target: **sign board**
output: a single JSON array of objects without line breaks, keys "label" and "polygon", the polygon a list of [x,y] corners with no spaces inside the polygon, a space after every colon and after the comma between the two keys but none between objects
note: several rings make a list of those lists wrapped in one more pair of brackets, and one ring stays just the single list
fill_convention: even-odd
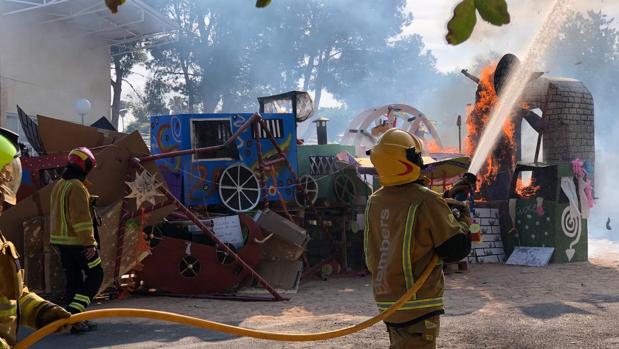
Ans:
[{"label": "sign board", "polygon": [[[209,227],[211,227],[214,233],[221,241],[233,245],[238,250],[244,245],[244,241],[240,221],[238,214],[233,216],[219,217],[207,220],[202,220],[203,223]],[[190,225],[189,228],[191,233],[202,233],[198,227],[194,225]]]},{"label": "sign board", "polygon": [[536,267],[546,266],[549,262],[552,255],[554,251],[554,248],[544,247],[516,247],[510,256],[506,263],[512,265],[520,265]]}]

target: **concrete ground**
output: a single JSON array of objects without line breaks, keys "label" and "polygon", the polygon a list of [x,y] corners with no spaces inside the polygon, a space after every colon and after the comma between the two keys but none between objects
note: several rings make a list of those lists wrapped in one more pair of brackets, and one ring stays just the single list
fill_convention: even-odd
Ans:
[{"label": "concrete ground", "polygon": [[[619,254],[585,263],[553,265],[543,268],[532,268],[501,265],[473,265],[469,273],[447,275],[446,314],[442,319],[438,348],[619,348]],[[327,281],[312,280],[303,282],[298,293],[289,302],[269,303],[254,303],[158,297],[135,297],[122,301],[114,301],[97,305],[92,308],[124,307],[156,309],[191,315],[231,324],[273,331],[310,332],[330,330],[357,323],[375,314],[368,278],[333,278]],[[46,338],[33,348],[317,348],[388,348],[388,338],[383,325],[378,325],[354,335],[324,342],[302,343],[287,343],[238,338],[223,334],[161,322],[138,319],[107,319],[98,321],[100,329],[96,332],[79,336],[57,335]],[[27,331],[21,331],[22,339]]]}]

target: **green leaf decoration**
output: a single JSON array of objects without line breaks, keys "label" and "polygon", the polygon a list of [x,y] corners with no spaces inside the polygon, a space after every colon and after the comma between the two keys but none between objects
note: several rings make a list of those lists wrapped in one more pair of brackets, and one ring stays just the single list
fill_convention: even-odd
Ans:
[{"label": "green leaf decoration", "polygon": [[476,24],[476,11],[475,0],[464,0],[455,7],[453,16],[448,24],[448,33],[446,37],[447,42],[452,45],[457,45],[467,40],[470,36]]},{"label": "green leaf decoration", "polygon": [[264,8],[268,6],[271,2],[271,0],[257,0],[256,3],[256,7],[259,8]]},{"label": "green leaf decoration", "polygon": [[505,0],[475,0],[475,5],[480,15],[485,21],[497,26],[502,26],[502,25],[510,23],[510,16],[508,10],[508,6]]}]

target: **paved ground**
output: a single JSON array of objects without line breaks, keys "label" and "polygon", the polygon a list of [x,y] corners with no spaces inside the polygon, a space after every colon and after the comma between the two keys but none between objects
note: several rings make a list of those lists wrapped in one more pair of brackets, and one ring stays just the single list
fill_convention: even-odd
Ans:
[{"label": "paved ground", "polygon": [[[499,265],[475,265],[468,274],[452,274],[447,277],[446,305],[448,313],[442,318],[439,348],[619,348],[619,254],[602,259],[592,259],[590,263],[555,265],[540,269]],[[272,303],[251,303],[173,298],[134,297],[124,301],[116,301],[95,306],[99,308],[126,307],[158,309],[206,318],[231,324],[275,331],[312,332],[333,329],[359,322],[376,313],[367,278],[338,278],[324,282],[316,280],[303,283],[299,292],[290,302]],[[100,327],[98,332],[81,336],[55,335],[39,343],[35,348],[317,348],[384,348],[388,346],[388,340],[383,326],[379,325],[355,335],[327,342],[307,343],[281,343],[231,337],[226,335],[148,320],[108,319],[99,321]]]}]

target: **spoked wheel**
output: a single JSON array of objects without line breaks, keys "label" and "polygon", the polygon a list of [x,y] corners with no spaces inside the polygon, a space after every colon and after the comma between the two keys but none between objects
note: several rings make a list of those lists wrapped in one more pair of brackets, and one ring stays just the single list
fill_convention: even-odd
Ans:
[{"label": "spoked wheel", "polygon": [[187,255],[183,257],[179,263],[179,270],[181,275],[185,277],[196,277],[200,271],[201,267],[200,262],[197,258],[191,255]]},{"label": "spoked wheel", "polygon": [[341,202],[349,204],[353,201],[356,196],[356,188],[350,176],[343,174],[339,174],[336,178],[334,184],[335,194],[337,199]]},{"label": "spoked wheel", "polygon": [[260,199],[260,184],[255,174],[247,167],[241,164],[236,164],[228,167],[222,172],[219,181],[219,194],[223,204],[229,209],[235,212],[246,212],[251,210],[256,207]]},{"label": "spoked wheel", "polygon": [[[224,265],[230,264],[234,262],[234,257],[227,252],[226,250],[222,249],[217,246],[216,249],[216,257],[219,262]],[[235,247],[231,244],[227,243],[225,243],[226,246],[236,253],[237,252]]]},{"label": "spoked wheel", "polygon": [[307,207],[314,204],[318,197],[318,185],[316,180],[312,176],[308,175],[304,175],[299,178],[299,185],[295,192],[295,200],[297,204],[301,207]]},{"label": "spoked wheel", "polygon": [[146,242],[149,244],[149,247],[154,248],[159,244],[163,236],[161,229],[155,226],[148,228],[146,228],[144,233]]}]

